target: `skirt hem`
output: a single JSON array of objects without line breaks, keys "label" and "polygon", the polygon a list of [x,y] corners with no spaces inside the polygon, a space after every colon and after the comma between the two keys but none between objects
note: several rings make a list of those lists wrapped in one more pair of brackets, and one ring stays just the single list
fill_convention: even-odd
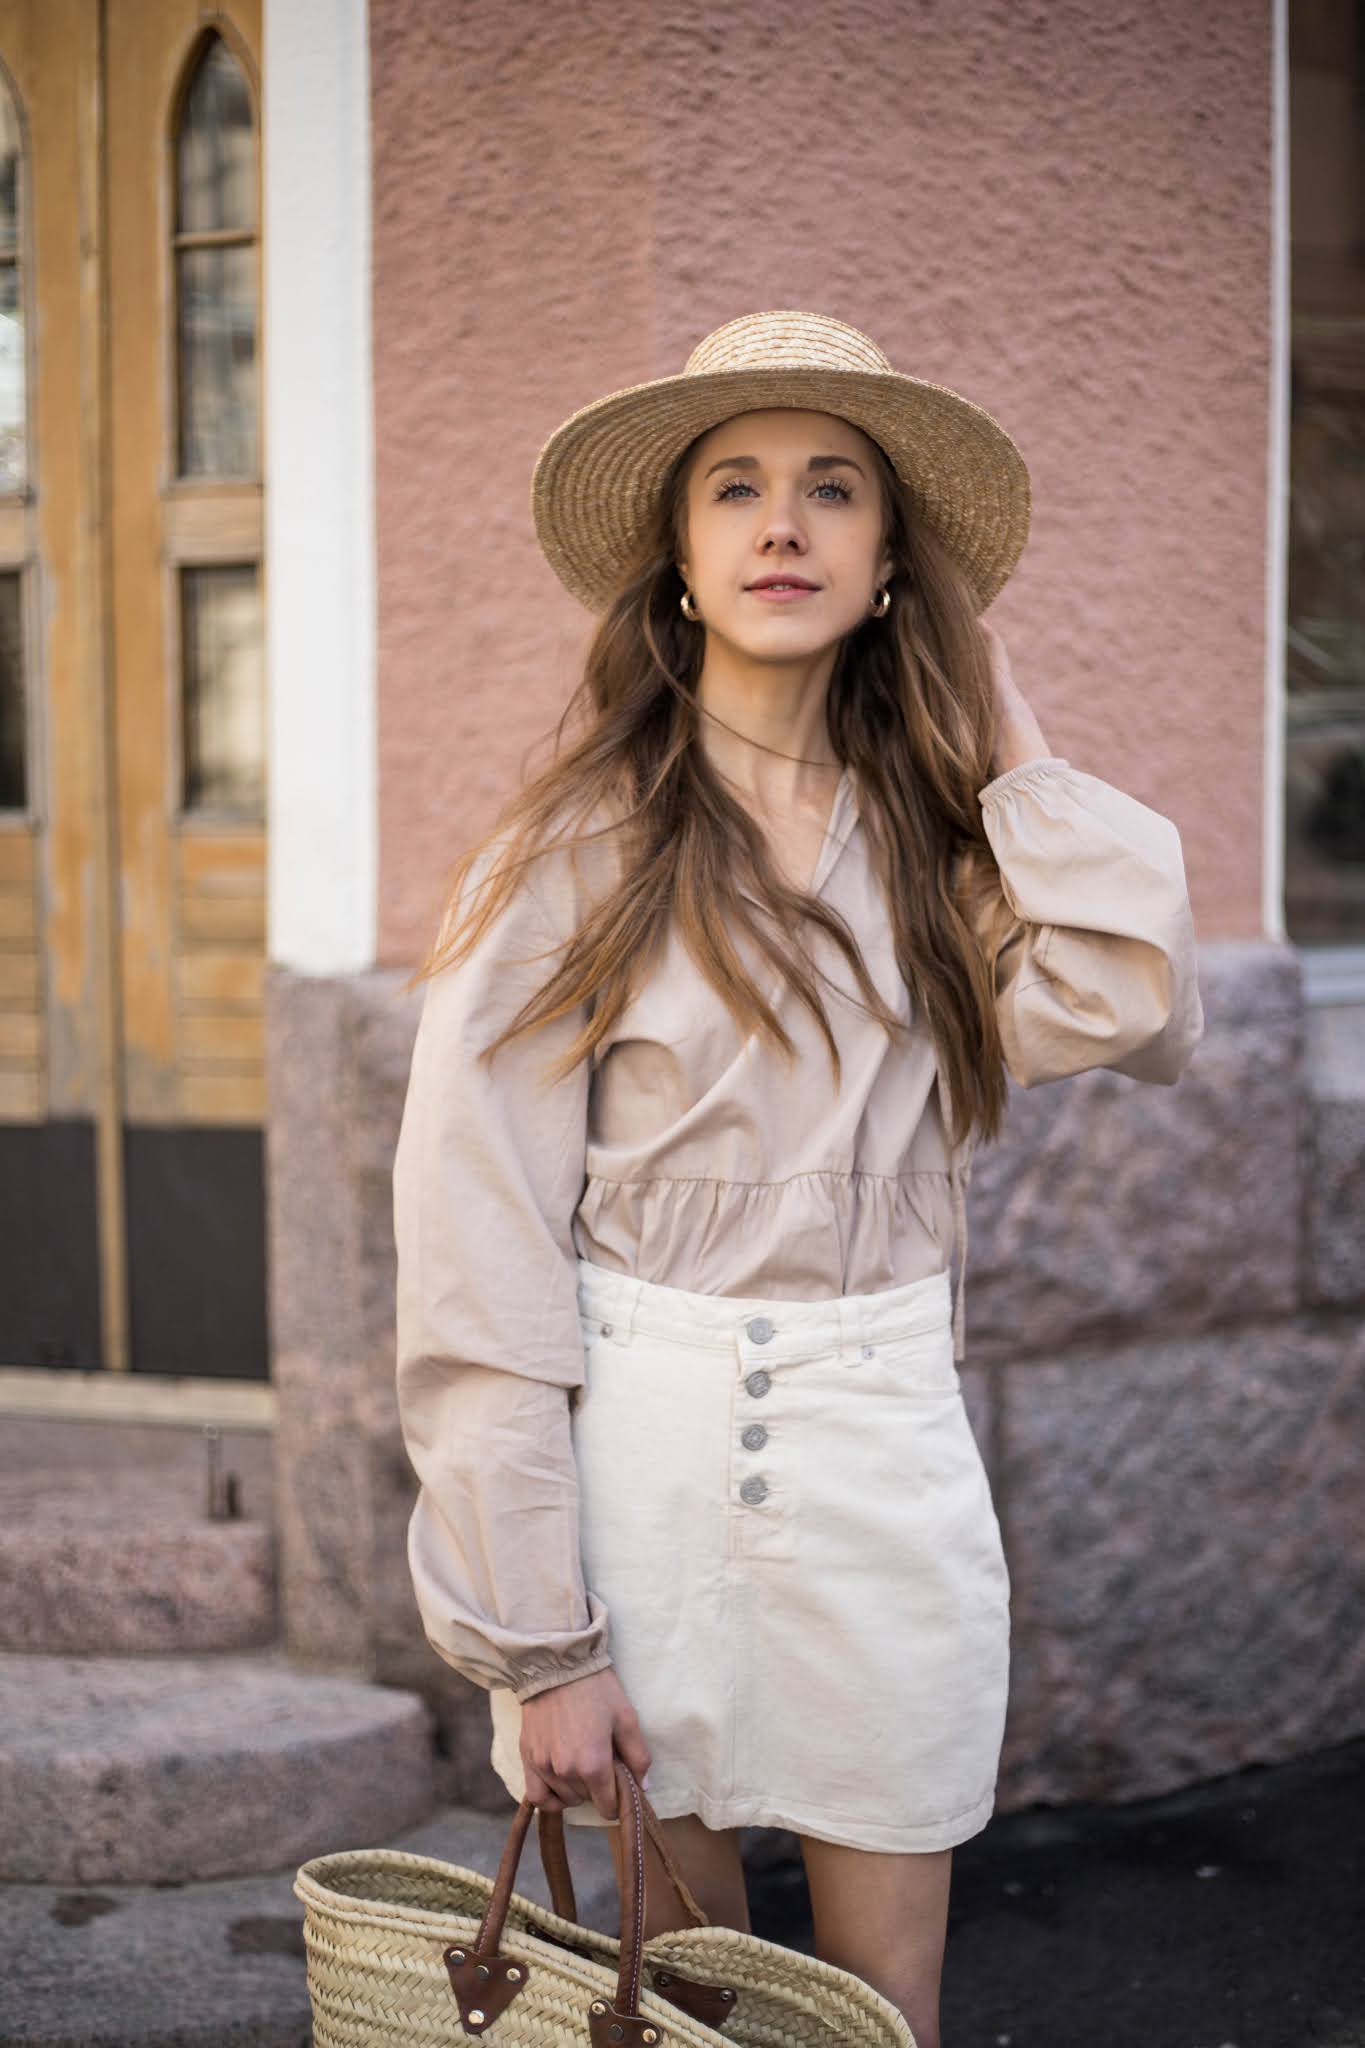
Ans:
[{"label": "skirt hem", "polygon": [[[695,1791],[657,1793],[647,1787],[649,1802],[661,1820],[694,1814],[712,1829],[755,1826],[788,1830],[834,1844],[886,1853],[928,1853],[958,1845],[983,1830],[995,1810],[995,1790],[972,1806],[937,1821],[899,1827],[885,1824],[839,1823],[825,1813],[807,1814],[761,1798],[746,1800],[717,1798]],[[565,1809],[563,1817],[568,1825],[617,1826],[595,1810],[580,1808]]]}]

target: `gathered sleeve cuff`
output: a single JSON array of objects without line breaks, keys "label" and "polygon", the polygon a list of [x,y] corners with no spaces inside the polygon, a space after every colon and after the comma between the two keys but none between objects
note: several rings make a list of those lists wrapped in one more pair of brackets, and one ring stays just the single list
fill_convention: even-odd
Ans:
[{"label": "gathered sleeve cuff", "polygon": [[423,1434],[430,1432],[432,1448],[413,1446],[422,1481],[408,1528],[407,1557],[427,1640],[443,1660],[482,1687],[509,1687],[521,1700],[609,1665],[608,1616],[601,1599],[583,1583],[579,1545],[579,1499],[570,1430],[569,1397],[563,1388],[503,1370],[466,1362],[448,1368],[417,1395]]},{"label": "gathered sleeve cuff", "polygon": [[588,1075],[584,1061],[556,1082],[542,1075],[583,1026],[575,1011],[511,1040],[486,1064],[477,1056],[551,973],[560,933],[525,877],[471,952],[423,983],[423,997],[393,1168],[393,1216],[397,1256],[396,1379],[400,1431],[419,1486],[408,1529],[407,1558],[426,1639],[444,1660],[483,1688],[508,1687],[521,1699],[608,1665],[608,1617],[601,1599],[584,1584],[579,1545],[579,1495],[571,1432],[570,1393],[585,1377],[571,1221],[584,1185]]},{"label": "gathered sleeve cuff", "polygon": [[1182,1075],[1204,1030],[1195,936],[1178,829],[1169,818],[1062,757],[1039,757],[1003,772],[978,791],[984,829],[997,862],[1002,893],[1021,924],[1009,933],[997,959],[996,999],[1006,1064],[1014,1079],[1026,1087],[1103,1066],[1142,1081],[1171,1085]]}]

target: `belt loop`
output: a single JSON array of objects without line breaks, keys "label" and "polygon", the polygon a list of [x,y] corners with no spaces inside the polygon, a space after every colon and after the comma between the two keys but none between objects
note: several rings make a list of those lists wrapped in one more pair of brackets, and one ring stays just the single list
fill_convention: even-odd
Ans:
[{"label": "belt loop", "polygon": [[865,1339],[866,1327],[865,1303],[862,1297],[854,1295],[846,1295],[839,1298],[838,1305],[841,1356],[846,1358],[851,1354],[860,1354]]},{"label": "belt loop", "polygon": [[948,1259],[955,1253],[957,1264],[956,1284],[952,1291],[951,1327],[954,1363],[960,1365],[965,1357],[965,1283],[968,1247],[968,1221],[966,1205],[966,1186],[970,1179],[976,1132],[970,1127],[961,1146],[953,1149],[951,1136],[952,1108],[951,1093],[940,1063],[937,1074],[945,1138],[950,1149],[948,1171],[952,1217],[952,1243]]},{"label": "belt loop", "polygon": [[614,1312],[616,1324],[614,1333],[620,1343],[629,1343],[633,1336],[638,1305],[643,1286],[642,1281],[637,1275],[620,1275],[618,1289],[618,1303]]},{"label": "belt loop", "polygon": [[953,1353],[955,1363],[961,1364],[965,1355],[965,1278],[968,1242],[967,1218],[960,1166],[955,1161],[951,1171],[951,1183],[953,1214],[953,1234],[958,1253],[958,1268],[952,1316]]},{"label": "belt loop", "polygon": [[952,1319],[954,1361],[960,1365],[965,1357],[965,1283],[969,1240],[966,1189],[971,1177],[974,1142],[970,1137],[959,1154],[955,1155],[951,1163],[950,1176],[953,1213],[953,1235],[958,1254],[958,1268]]}]

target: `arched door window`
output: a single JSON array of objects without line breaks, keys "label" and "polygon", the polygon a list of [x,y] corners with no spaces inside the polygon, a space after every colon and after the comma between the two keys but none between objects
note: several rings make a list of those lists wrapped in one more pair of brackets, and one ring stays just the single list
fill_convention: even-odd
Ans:
[{"label": "arched door window", "polygon": [[250,93],[241,66],[219,33],[207,36],[196,57],[182,105],[176,156],[176,287],[178,322],[178,472],[183,476],[255,478],[258,473],[257,420],[258,279],[256,141]]},{"label": "arched door window", "polygon": [[181,810],[225,820],[262,818],[265,781],[263,660],[260,576],[260,476],[258,348],[260,287],[257,140],[252,92],[242,65],[222,35],[211,30],[192,55],[175,134],[175,462],[182,546],[177,550],[181,723]]}]

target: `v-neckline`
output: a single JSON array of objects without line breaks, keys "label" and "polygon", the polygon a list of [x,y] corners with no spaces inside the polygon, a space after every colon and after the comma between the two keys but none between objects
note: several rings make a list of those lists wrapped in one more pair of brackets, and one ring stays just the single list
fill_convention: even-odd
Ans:
[{"label": "v-neckline", "polygon": [[813,871],[806,887],[806,893],[816,895],[820,894],[834,859],[844,842],[837,835],[849,800],[852,794],[852,768],[845,762],[833,794],[822,840]]},{"label": "v-neckline", "polygon": [[[813,870],[803,892],[813,896],[819,895],[848,836],[842,829],[846,814],[853,802],[853,771],[849,764],[845,762],[833,794],[823,836]],[[739,884],[740,892],[756,902],[752,891]]]}]

